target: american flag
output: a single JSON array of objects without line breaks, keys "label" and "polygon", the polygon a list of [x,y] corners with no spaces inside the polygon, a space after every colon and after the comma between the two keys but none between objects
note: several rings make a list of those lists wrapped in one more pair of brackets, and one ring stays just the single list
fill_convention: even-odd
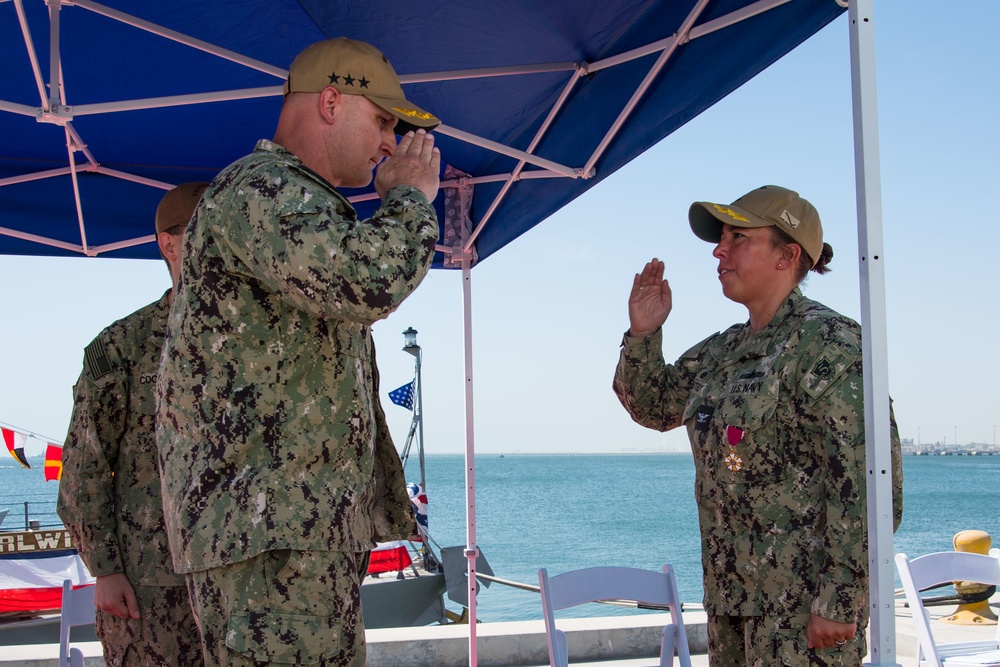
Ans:
[{"label": "american flag", "polygon": [[415,386],[415,380],[409,383],[389,392],[389,399],[395,404],[413,411],[413,394]]}]

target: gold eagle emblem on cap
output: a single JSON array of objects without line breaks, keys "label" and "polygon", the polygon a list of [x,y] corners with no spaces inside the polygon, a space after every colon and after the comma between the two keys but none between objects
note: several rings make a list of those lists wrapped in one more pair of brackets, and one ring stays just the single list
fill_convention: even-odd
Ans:
[{"label": "gold eagle emblem on cap", "polygon": [[714,208],[720,212],[725,214],[729,216],[735,220],[743,222],[750,222],[748,219],[731,209],[732,208],[722,206],[717,204],[712,204]]},{"label": "gold eagle emblem on cap", "polygon": [[409,109],[398,107],[393,107],[393,110],[410,117],[418,118],[424,120],[430,120],[434,118],[432,114],[425,112],[420,112],[414,109]]}]

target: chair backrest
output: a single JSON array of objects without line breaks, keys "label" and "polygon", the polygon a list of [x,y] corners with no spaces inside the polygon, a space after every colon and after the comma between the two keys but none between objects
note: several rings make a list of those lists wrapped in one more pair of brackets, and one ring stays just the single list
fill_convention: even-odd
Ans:
[{"label": "chair backrest", "polygon": [[992,549],[988,555],[954,551],[933,553],[911,559],[902,553],[896,555],[895,559],[904,591],[915,623],[918,641],[918,663],[943,667],[942,656],[947,654],[949,647],[958,648],[964,653],[974,652],[977,648],[983,652],[994,652],[1000,650],[1000,625],[994,641],[976,645],[968,643],[939,644],[935,643],[928,612],[920,595],[921,591],[957,581],[966,581],[992,585],[1000,585],[1000,550]]},{"label": "chair backrest", "polygon": [[622,567],[596,567],[572,571],[550,577],[544,567],[538,571],[550,662],[550,667],[567,667],[569,658],[566,635],[555,626],[554,611],[585,603],[612,600],[633,601],[643,605],[668,606],[672,621],[665,627],[661,646],[660,665],[674,665],[674,655],[679,656],[681,667],[690,667],[690,655],[673,568],[665,564],[661,572]]},{"label": "chair backrest", "polygon": [[59,640],[59,667],[82,665],[83,657],[81,652],[77,649],[72,649],[72,661],[69,643],[70,628],[77,626],[94,624],[96,616],[96,609],[94,603],[95,586],[90,585],[74,589],[71,580],[64,580],[63,585]]}]

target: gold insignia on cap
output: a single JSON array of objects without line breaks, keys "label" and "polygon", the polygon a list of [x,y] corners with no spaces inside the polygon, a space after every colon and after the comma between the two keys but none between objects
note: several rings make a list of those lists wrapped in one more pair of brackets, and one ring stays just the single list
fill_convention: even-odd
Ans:
[{"label": "gold insignia on cap", "polygon": [[418,118],[424,120],[430,120],[434,118],[432,114],[425,112],[420,112],[414,109],[407,109],[399,107],[393,107],[393,110],[410,117]]},{"label": "gold insignia on cap", "polygon": [[735,220],[743,222],[750,222],[749,220],[728,207],[726,207],[716,204],[712,204],[713,207],[720,212],[725,214],[729,216]]}]

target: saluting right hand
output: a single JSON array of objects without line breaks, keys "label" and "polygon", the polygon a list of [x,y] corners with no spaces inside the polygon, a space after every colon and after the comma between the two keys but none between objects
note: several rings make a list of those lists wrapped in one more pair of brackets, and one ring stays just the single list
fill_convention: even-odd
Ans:
[{"label": "saluting right hand", "polygon": [[440,150],[434,146],[434,137],[422,129],[415,132],[409,132],[401,138],[392,156],[388,157],[378,169],[374,183],[379,196],[384,199],[390,189],[398,185],[410,185],[420,190],[433,202],[439,190]]},{"label": "saluting right hand", "polygon": [[663,325],[672,309],[672,295],[668,281],[663,279],[664,263],[655,258],[646,264],[642,272],[635,276],[628,302],[631,336],[644,337],[650,335]]}]

